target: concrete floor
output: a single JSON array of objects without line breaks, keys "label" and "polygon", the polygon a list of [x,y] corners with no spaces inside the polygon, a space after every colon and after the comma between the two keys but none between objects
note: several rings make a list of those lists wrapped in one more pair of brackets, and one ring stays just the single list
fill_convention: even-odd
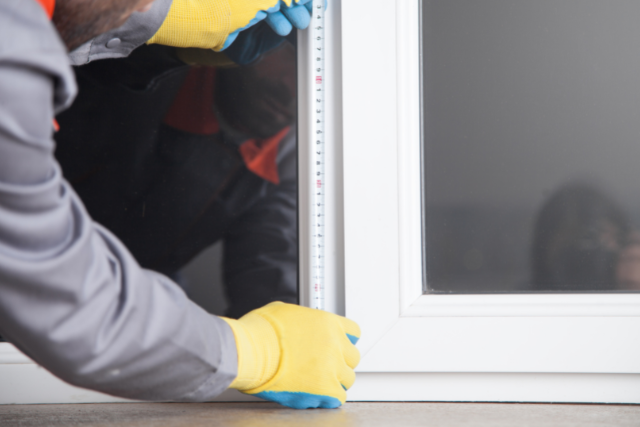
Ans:
[{"label": "concrete floor", "polygon": [[83,404],[55,405],[0,405],[0,427],[24,426],[104,426],[149,427],[153,426],[174,427],[182,426],[277,427],[309,426],[336,427],[422,426],[437,427],[504,427],[508,426],[527,427],[549,426],[570,427],[593,427],[597,426],[618,427],[640,426],[640,406],[616,405],[515,404],[459,403],[349,403],[337,410],[312,410],[300,411],[287,409],[273,403],[209,403],[199,404],[165,403]]}]

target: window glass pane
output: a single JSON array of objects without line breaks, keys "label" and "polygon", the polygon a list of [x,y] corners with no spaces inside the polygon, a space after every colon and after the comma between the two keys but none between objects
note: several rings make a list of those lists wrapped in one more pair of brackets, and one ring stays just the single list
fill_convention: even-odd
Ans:
[{"label": "window glass pane", "polygon": [[446,293],[640,291],[640,48],[640,3],[626,0],[422,0],[424,178],[427,292]]},{"label": "window glass pane", "polygon": [[[179,53],[174,49],[156,45],[140,47],[127,58],[96,61],[76,69],[80,94],[71,108],[58,117],[60,129],[56,136],[57,148],[56,155],[65,176],[80,196],[93,219],[119,237],[143,267],[168,275],[187,291],[190,297],[211,312],[236,317],[275,300],[297,303],[297,220],[296,57],[295,38],[289,37],[282,45],[247,66],[231,66],[225,57],[206,52],[203,56]],[[187,66],[181,58],[209,64],[205,66]]]}]

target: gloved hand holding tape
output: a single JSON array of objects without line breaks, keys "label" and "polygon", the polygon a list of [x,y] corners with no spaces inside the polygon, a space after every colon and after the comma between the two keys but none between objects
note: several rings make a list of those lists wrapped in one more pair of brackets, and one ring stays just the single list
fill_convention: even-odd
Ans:
[{"label": "gloved hand holding tape", "polygon": [[305,29],[309,25],[311,10],[311,0],[174,0],[167,16],[159,31],[147,42],[182,48],[191,48],[212,49],[216,51],[222,51],[229,47],[236,39],[241,32],[254,26],[263,20],[280,36],[287,36],[294,28]]}]

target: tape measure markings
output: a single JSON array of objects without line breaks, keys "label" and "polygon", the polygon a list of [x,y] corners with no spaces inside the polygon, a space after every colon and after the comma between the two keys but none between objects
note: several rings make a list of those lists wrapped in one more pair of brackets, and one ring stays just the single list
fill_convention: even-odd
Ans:
[{"label": "tape measure markings", "polygon": [[312,152],[312,179],[315,183],[312,193],[311,249],[311,287],[310,291],[312,308],[324,310],[325,304],[325,202],[326,185],[325,172],[325,82],[325,53],[324,36],[325,32],[324,17],[324,0],[313,0],[311,29],[313,66],[315,81],[312,85],[313,89],[312,128],[313,135]]}]

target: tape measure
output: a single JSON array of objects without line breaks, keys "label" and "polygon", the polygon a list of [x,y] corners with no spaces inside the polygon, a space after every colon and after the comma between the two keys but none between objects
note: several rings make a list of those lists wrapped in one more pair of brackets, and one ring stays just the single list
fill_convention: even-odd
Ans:
[{"label": "tape measure", "polygon": [[325,207],[326,179],[325,170],[325,67],[325,19],[324,0],[313,0],[310,28],[312,40],[313,73],[310,73],[313,79],[313,106],[311,114],[312,124],[312,182],[315,182],[311,199],[312,203],[311,238],[311,279],[310,284],[311,308],[325,310],[325,222],[326,218]]}]

